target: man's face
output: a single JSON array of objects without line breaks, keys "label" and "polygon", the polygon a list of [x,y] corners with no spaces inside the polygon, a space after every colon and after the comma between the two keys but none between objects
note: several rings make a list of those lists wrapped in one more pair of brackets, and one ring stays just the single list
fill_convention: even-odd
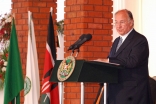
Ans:
[{"label": "man's face", "polygon": [[120,35],[124,35],[130,31],[132,29],[133,25],[133,20],[131,20],[128,16],[128,15],[125,11],[122,11],[118,12],[115,16],[115,26],[117,31]]}]

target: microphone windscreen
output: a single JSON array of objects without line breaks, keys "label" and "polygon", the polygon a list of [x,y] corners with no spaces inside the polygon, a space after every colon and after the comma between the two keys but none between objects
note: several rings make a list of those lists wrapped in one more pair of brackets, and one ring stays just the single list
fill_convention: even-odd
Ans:
[{"label": "microphone windscreen", "polygon": [[86,38],[87,40],[85,41],[90,41],[88,40],[92,39],[92,35],[90,34],[86,34]]},{"label": "microphone windscreen", "polygon": [[83,39],[84,38],[86,34],[82,34],[79,38],[79,39]]}]

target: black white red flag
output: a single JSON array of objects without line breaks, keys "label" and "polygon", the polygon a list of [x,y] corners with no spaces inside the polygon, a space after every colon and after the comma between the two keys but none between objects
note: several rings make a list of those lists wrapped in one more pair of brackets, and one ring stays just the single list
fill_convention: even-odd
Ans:
[{"label": "black white red flag", "polygon": [[41,95],[42,93],[41,98],[40,104],[59,104],[59,96],[58,87],[58,83],[48,81],[50,80],[50,77],[55,64],[56,58],[56,50],[55,41],[54,28],[53,23],[52,14],[50,11],[49,22],[48,29],[48,33],[46,47],[45,59],[44,64],[43,79],[42,86]]}]

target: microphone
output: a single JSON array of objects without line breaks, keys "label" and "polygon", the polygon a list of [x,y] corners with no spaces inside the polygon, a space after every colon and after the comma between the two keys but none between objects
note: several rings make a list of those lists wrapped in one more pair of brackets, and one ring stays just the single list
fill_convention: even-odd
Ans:
[{"label": "microphone", "polygon": [[92,39],[92,35],[90,34],[86,34],[84,38],[83,37],[82,41],[80,41],[76,44],[74,46],[72,50],[79,49],[80,46],[87,41],[91,40]]},{"label": "microphone", "polygon": [[85,34],[82,34],[77,41],[68,48],[68,50],[72,50],[76,44],[78,44],[82,39],[83,41],[83,39],[85,36]]}]

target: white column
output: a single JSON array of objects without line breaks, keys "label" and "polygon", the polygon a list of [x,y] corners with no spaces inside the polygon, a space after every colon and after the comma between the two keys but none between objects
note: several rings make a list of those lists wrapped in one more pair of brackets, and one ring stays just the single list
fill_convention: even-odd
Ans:
[{"label": "white column", "polygon": [[149,48],[150,52],[149,57],[149,73],[151,77],[156,76],[156,61],[155,63],[156,55],[156,40],[155,36],[156,36],[155,32],[156,28],[156,19],[155,21],[156,17],[156,0],[142,0],[142,33],[147,37],[149,44]]}]

